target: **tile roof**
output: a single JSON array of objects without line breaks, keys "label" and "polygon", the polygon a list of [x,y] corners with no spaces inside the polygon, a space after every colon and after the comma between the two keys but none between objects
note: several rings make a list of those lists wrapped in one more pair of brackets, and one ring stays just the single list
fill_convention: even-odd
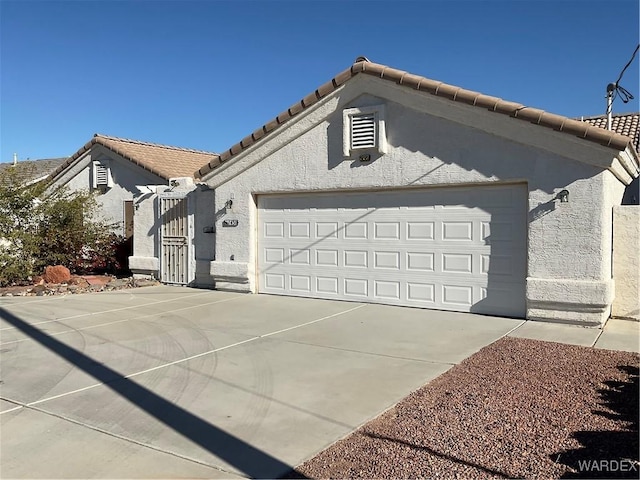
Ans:
[{"label": "tile roof", "polygon": [[418,91],[485,109],[572,135],[618,150],[624,150],[633,143],[628,137],[593,126],[585,122],[546,112],[542,110],[464,89],[369,61],[364,57],[358,57],[353,65],[340,73],[295,104],[224,152],[215,156],[205,165],[193,174],[198,179],[209,173],[217,167],[274,131],[287,121],[339,88],[353,77],[359,74],[371,75]]},{"label": "tile roof", "polygon": [[[612,115],[612,131],[630,137],[633,141],[634,146],[638,152],[640,149],[640,115],[639,111],[634,113],[618,114]],[[607,119],[607,115],[599,115],[601,116],[583,117],[581,120],[599,128],[606,129]]]},{"label": "tile roof", "polygon": [[134,140],[95,134],[93,138],[83,146],[49,176],[49,181],[54,178],[94,145],[101,145],[144,169],[149,171],[166,180],[175,177],[192,177],[194,170],[216,157],[216,153],[184,148],[176,147]]},{"label": "tile roof", "polygon": [[16,170],[16,178],[21,184],[28,185],[43,180],[67,160],[67,158],[55,158],[51,159],[27,160],[18,161],[14,166],[13,162],[4,163],[0,163],[0,174],[3,170],[11,168]]}]

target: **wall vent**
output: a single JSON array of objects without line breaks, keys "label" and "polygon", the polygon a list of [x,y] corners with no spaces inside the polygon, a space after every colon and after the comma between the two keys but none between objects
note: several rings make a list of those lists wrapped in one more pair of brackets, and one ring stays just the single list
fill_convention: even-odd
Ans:
[{"label": "wall vent", "polygon": [[384,105],[377,105],[377,106],[343,109],[343,153],[345,157],[351,157],[355,153],[376,151],[382,154],[386,152],[387,148],[385,122],[385,110]]},{"label": "wall vent", "polygon": [[374,112],[369,114],[360,114],[351,116],[351,150],[362,148],[374,148],[377,146],[376,139],[376,121]]},{"label": "wall vent", "polygon": [[112,187],[112,179],[110,169],[108,163],[105,161],[93,161],[93,188],[108,188]]}]

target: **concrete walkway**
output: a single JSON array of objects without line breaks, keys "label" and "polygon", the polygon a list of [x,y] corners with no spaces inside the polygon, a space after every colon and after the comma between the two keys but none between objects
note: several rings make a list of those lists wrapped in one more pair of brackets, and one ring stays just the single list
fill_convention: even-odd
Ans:
[{"label": "concrete walkway", "polygon": [[568,325],[540,322],[526,322],[509,334],[509,336],[591,347],[603,349],[623,351],[640,353],[640,322],[618,319],[610,319],[603,329],[591,328],[585,328],[573,325]]},{"label": "concrete walkway", "polygon": [[637,350],[637,324],[610,322],[604,331],[486,316],[364,304],[259,295],[247,295],[164,286],[114,292],[60,297],[0,298],[0,475],[4,478],[233,478],[246,477],[275,478],[335,442],[462,360],[507,334],[590,346]]}]

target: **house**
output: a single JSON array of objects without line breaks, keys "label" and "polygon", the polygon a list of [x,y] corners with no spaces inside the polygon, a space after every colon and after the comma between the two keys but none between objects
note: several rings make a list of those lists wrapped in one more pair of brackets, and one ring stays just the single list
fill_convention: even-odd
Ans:
[{"label": "house", "polygon": [[[616,114],[612,115],[612,119],[611,130],[631,138],[636,151],[640,151],[640,111],[634,113]],[[623,205],[638,205],[640,202],[640,177],[636,177],[631,184],[627,186],[622,202]],[[607,125],[607,115],[598,115],[600,116],[582,117],[581,120],[601,128],[606,129]]]},{"label": "house", "polygon": [[[171,189],[187,190],[196,189],[192,175],[194,170],[214,157],[215,153],[95,134],[94,137],[54,170],[47,179],[49,191],[63,186],[73,190],[87,190],[96,192],[104,220],[117,225],[115,232],[136,243],[134,232],[139,232],[144,248],[140,248],[144,258],[157,254],[158,246],[152,241],[156,234],[153,225],[158,222],[158,211],[144,212],[144,216],[137,216],[136,209],[134,198],[142,199],[150,195],[155,195],[156,190]],[[148,266],[143,259],[141,270],[145,271]],[[140,267],[135,263],[129,265],[130,269]],[[137,217],[139,225],[135,226]]]},{"label": "house", "polygon": [[[633,112],[635,113],[613,114],[612,118],[611,130],[620,134],[630,137],[634,146],[636,151],[640,151],[640,112]],[[607,115],[597,115],[599,116],[582,117],[581,120],[606,130],[607,124]]]},{"label": "house", "polygon": [[[214,225],[207,226],[216,258],[208,264],[217,288],[249,292],[378,303],[601,326],[620,297],[630,297],[630,317],[637,315],[638,278],[617,278],[612,249],[618,230],[628,232],[618,254],[624,253],[628,262],[638,264],[638,207],[620,205],[626,188],[640,173],[637,144],[629,137],[576,120],[453,86],[372,62],[360,56],[353,65],[223,153],[213,157],[193,175],[215,191]],[[631,292],[621,293],[625,283],[631,283]],[[623,216],[617,214],[622,207],[630,207]]]},{"label": "house", "polygon": [[26,186],[45,180],[56,169],[65,162],[66,158],[56,158],[32,160],[26,160],[18,161],[16,156],[13,162],[0,163],[0,176],[6,170],[11,169],[15,172],[17,181]]}]

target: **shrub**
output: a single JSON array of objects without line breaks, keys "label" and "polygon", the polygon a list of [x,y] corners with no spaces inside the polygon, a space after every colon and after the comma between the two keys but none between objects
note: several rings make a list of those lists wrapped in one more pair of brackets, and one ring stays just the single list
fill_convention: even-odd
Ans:
[{"label": "shrub", "polygon": [[106,222],[99,217],[99,206],[94,195],[86,191],[72,192],[65,188],[60,188],[45,193],[45,184],[22,185],[16,168],[9,167],[0,170],[0,286],[25,281],[35,274],[42,272],[46,265],[64,265],[74,273],[87,273],[93,268],[103,272],[111,272],[123,267],[122,263],[116,260],[116,252],[124,239],[112,233],[115,225]]}]

